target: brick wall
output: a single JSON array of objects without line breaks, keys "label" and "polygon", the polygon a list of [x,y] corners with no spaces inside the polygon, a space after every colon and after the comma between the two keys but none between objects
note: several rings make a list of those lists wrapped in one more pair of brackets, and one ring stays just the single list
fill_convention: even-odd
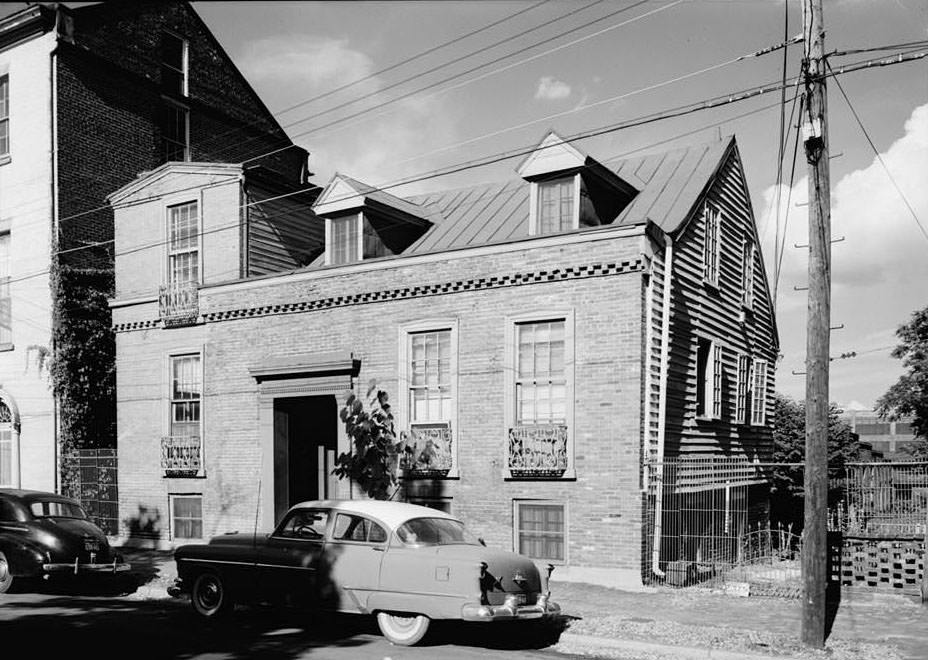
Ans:
[{"label": "brick wall", "polygon": [[[513,547],[513,499],[549,499],[568,505],[568,564],[638,571],[641,539],[640,476],[643,276],[638,267],[641,235],[542,248],[528,242],[504,251],[442,256],[442,261],[403,259],[377,270],[342,268],[308,277],[288,276],[201,291],[201,308],[215,314],[324,299],[337,301],[309,312],[245,316],[186,329],[129,331],[118,333],[120,490],[124,512],[166,507],[170,489],[196,489],[204,495],[205,534],[252,527],[256,516],[260,460],[257,386],[247,370],[271,358],[306,353],[351,352],[360,360],[359,391],[373,378],[388,392],[397,411],[405,405],[403,392],[397,392],[401,325],[426,319],[457,318],[458,332],[457,430],[460,479],[420,483],[416,489],[452,498],[452,510],[492,546]],[[573,310],[575,363],[574,440],[575,481],[509,481],[504,476],[507,421],[504,411],[504,389],[511,386],[511,375],[504,372],[507,316],[534,312],[542,319],[551,310]],[[203,480],[170,480],[159,477],[154,438],[165,416],[164,391],[152,378],[172,348],[203,342],[204,347],[204,417],[207,475]],[[153,307],[149,303],[116,309],[116,327],[151,319]],[[352,297],[365,292],[392,291],[419,286],[419,294],[392,301],[368,302]],[[479,280],[484,282],[466,291],[443,285]],[[612,270],[580,270],[593,264],[628,264]],[[524,274],[517,284],[498,285],[502,277]]]}]

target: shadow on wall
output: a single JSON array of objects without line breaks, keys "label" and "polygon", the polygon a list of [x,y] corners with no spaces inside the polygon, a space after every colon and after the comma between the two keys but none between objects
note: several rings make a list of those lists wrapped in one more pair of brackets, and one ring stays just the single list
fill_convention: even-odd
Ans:
[{"label": "shadow on wall", "polygon": [[146,507],[139,504],[137,515],[123,519],[123,528],[127,530],[128,534],[126,545],[138,547],[156,547],[158,542],[162,537],[162,516],[158,507]]}]

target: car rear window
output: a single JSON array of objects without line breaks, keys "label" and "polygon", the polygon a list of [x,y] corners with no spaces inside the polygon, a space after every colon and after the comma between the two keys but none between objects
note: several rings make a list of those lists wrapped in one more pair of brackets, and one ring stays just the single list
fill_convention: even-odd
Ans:
[{"label": "car rear window", "polygon": [[479,541],[459,521],[440,518],[418,518],[407,521],[397,529],[397,534],[401,541],[408,545],[452,545],[457,544],[480,545]]},{"label": "car rear window", "polygon": [[56,517],[67,518],[86,519],[86,515],[82,508],[78,505],[73,503],[54,500],[35,500],[30,505],[30,510],[35,517]]}]

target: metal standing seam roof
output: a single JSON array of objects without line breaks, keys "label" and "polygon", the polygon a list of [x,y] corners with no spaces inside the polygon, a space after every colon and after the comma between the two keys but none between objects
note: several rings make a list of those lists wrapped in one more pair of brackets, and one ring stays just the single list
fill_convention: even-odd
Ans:
[{"label": "metal standing seam roof", "polygon": [[[402,256],[440,252],[454,249],[499,243],[529,237],[530,187],[525,180],[519,178],[501,182],[481,184],[469,187],[399,198],[352,180],[365,195],[432,221],[432,226],[404,252]],[[650,220],[670,235],[681,228],[695,204],[723,163],[726,155],[735,142],[734,136],[725,139],[674,150],[622,160],[611,168],[624,180],[640,191],[612,224],[616,226],[640,224]],[[313,267],[323,264],[321,257],[314,262]]]}]

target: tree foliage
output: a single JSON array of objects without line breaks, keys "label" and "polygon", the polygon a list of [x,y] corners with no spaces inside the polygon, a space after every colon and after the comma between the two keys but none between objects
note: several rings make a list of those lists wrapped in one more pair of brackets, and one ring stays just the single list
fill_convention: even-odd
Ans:
[{"label": "tree foliage", "polygon": [[370,498],[382,500],[389,499],[395,492],[398,480],[397,471],[402,443],[398,441],[394,429],[394,420],[386,391],[380,390],[373,381],[366,394],[367,410],[362,400],[354,394],[349,395],[340,413],[350,442],[350,451],[339,454],[333,474],[341,479],[348,478],[355,482]]},{"label": "tree foliage", "polygon": [[[774,398],[773,415],[773,462],[800,464],[805,461],[805,404],[777,393]],[[773,471],[771,493],[772,519],[788,524],[792,523],[801,529],[803,520],[804,470],[802,465],[777,466]],[[829,408],[828,447],[829,503],[840,499],[842,487],[840,480],[843,476],[845,463],[859,459],[859,447],[849,425],[839,418],[841,411],[833,402]]]},{"label": "tree foliage", "polygon": [[902,360],[905,372],[887,391],[877,402],[876,411],[879,415],[894,420],[906,416],[912,416],[911,424],[916,440],[907,447],[908,453],[923,460],[928,460],[928,307],[913,312],[911,320],[899,328],[896,333],[900,341],[892,353],[893,358]]}]

